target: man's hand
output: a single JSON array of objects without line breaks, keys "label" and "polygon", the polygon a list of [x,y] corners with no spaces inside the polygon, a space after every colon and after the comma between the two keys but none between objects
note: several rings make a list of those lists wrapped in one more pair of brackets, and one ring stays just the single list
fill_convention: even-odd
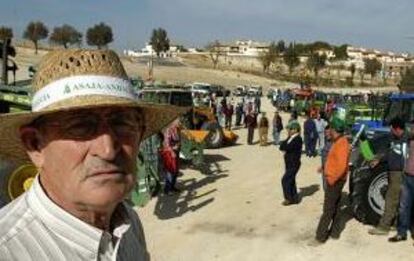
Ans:
[{"label": "man's hand", "polygon": [[318,166],[317,172],[319,173],[323,173],[323,169],[321,165],[319,168]]},{"label": "man's hand", "polygon": [[373,159],[375,160],[370,161],[369,164],[371,168],[375,168],[379,163],[381,161],[377,159]]}]

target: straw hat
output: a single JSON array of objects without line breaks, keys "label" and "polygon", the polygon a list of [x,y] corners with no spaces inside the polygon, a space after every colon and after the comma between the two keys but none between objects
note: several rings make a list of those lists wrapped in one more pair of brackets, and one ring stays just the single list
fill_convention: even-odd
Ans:
[{"label": "straw hat", "polygon": [[40,116],[56,112],[68,111],[87,108],[112,107],[123,107],[140,108],[143,113],[146,127],[144,137],[147,137],[161,129],[187,110],[185,108],[168,105],[153,104],[139,101],[133,89],[122,64],[116,53],[110,50],[86,50],[78,49],[74,50],[54,51],[46,55],[41,62],[32,83],[33,95],[31,112],[12,113],[0,115],[0,158],[20,162],[29,160],[20,138],[19,131],[21,127],[30,123],[35,119]]}]

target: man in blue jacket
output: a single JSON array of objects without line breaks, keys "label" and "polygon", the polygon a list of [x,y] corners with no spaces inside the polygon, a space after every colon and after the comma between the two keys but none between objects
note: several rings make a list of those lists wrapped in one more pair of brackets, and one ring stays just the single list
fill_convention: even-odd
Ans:
[{"label": "man in blue jacket", "polygon": [[296,121],[292,121],[287,125],[288,135],[287,139],[280,143],[280,150],[284,152],[285,169],[285,173],[282,178],[282,186],[285,200],[281,203],[286,206],[293,204],[298,204],[300,200],[298,196],[296,184],[296,176],[299,170],[301,165],[301,160],[302,146],[303,142],[300,133],[300,124]]},{"label": "man in blue jacket", "polygon": [[307,113],[307,117],[305,122],[304,123],[304,132],[305,150],[306,156],[311,157],[313,157],[317,155],[316,150],[316,145],[318,137],[318,134],[315,122],[311,116],[310,113]]}]

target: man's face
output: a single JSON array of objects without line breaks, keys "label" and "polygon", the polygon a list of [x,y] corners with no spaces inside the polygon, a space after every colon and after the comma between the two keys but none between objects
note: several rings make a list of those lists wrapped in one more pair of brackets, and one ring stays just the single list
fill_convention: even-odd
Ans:
[{"label": "man's face", "polygon": [[111,205],[116,205],[126,197],[133,187],[136,179],[136,160],[139,144],[144,130],[142,117],[138,111],[118,108],[105,109],[62,113],[49,116],[41,120],[39,131],[41,142],[38,159],[34,162],[40,170],[40,176],[42,185],[51,198],[57,198],[61,201],[82,206],[86,208],[103,209]]},{"label": "man's face", "polygon": [[399,138],[403,136],[404,130],[398,127],[391,127],[391,131],[393,135]]},{"label": "man's face", "polygon": [[297,131],[299,130],[293,129],[288,129],[288,133],[290,137],[291,136],[299,132]]},{"label": "man's face", "polygon": [[331,130],[330,128],[324,130],[325,134],[325,137],[329,140],[331,140],[332,137]]}]

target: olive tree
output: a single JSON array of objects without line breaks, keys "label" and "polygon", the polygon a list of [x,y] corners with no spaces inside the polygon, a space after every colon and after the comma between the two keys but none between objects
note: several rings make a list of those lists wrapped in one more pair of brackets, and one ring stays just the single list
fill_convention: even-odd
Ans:
[{"label": "olive tree", "polygon": [[35,47],[35,52],[37,55],[38,51],[38,41],[47,38],[49,31],[47,27],[40,21],[31,21],[27,26],[25,31],[24,32],[23,37],[33,42]]},{"label": "olive tree", "polygon": [[73,27],[69,25],[65,24],[60,27],[55,27],[49,39],[52,42],[58,44],[63,45],[64,48],[67,49],[69,45],[80,44],[82,41],[82,34],[79,32]]},{"label": "olive tree", "polygon": [[150,43],[157,56],[159,57],[160,53],[163,52],[168,51],[170,47],[170,41],[167,35],[167,31],[162,28],[157,28],[159,29],[154,29],[151,36]]},{"label": "olive tree", "polygon": [[113,37],[112,28],[104,23],[102,21],[101,23],[94,26],[88,29],[86,35],[87,44],[91,46],[97,46],[98,49],[102,49],[100,48],[105,47],[110,43],[113,42]]}]

